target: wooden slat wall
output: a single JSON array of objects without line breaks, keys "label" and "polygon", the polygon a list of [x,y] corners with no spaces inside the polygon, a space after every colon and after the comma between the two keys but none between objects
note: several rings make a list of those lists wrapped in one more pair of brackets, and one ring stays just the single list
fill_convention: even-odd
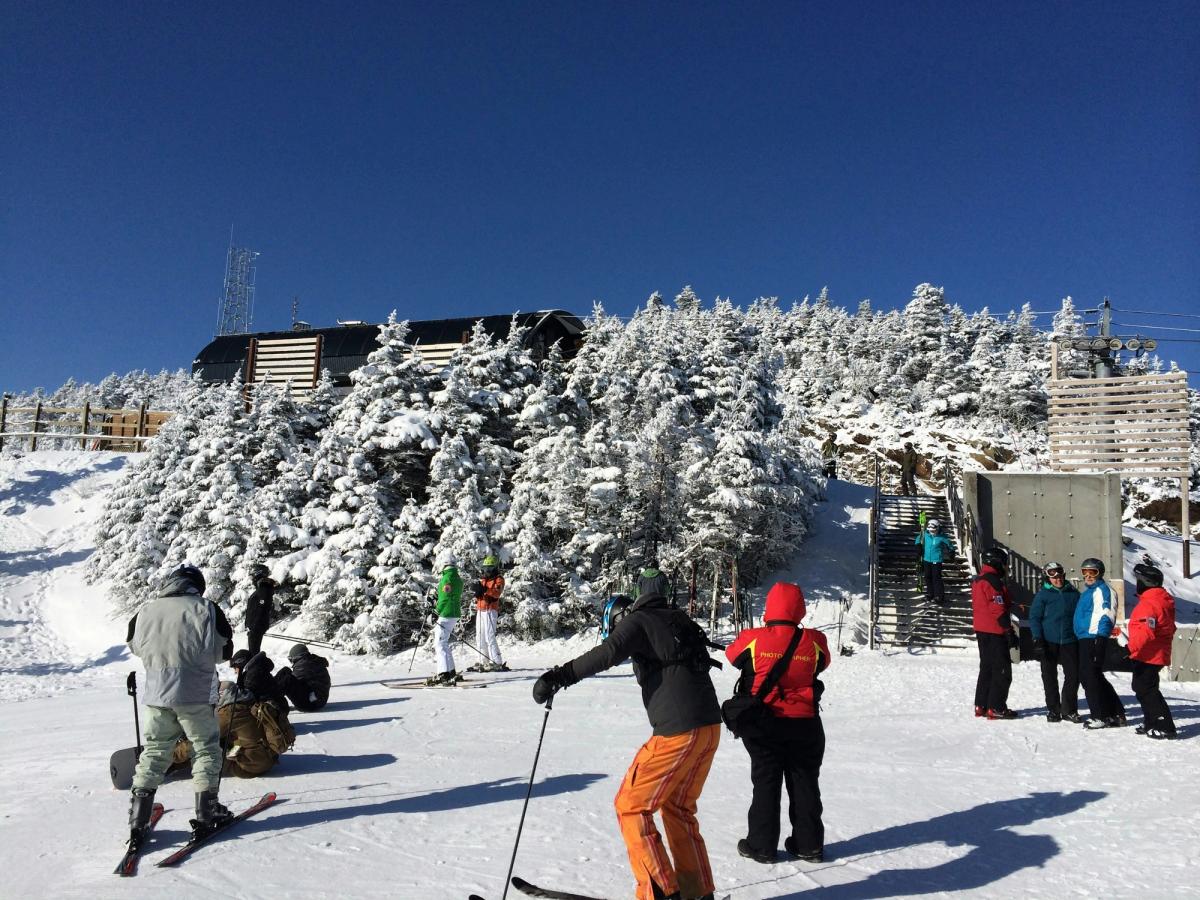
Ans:
[{"label": "wooden slat wall", "polygon": [[254,342],[250,383],[270,382],[275,383],[291,382],[290,390],[293,397],[299,399],[307,398],[316,384],[320,367],[320,336],[310,336],[301,338],[258,340]]},{"label": "wooden slat wall", "polygon": [[1062,471],[1116,471],[1127,477],[1139,475],[1181,477],[1189,473],[1188,454],[1191,444],[1188,428],[1187,373],[1174,372],[1163,374],[1101,379],[1059,380],[1048,383],[1049,407],[1048,430],[1051,468]]}]

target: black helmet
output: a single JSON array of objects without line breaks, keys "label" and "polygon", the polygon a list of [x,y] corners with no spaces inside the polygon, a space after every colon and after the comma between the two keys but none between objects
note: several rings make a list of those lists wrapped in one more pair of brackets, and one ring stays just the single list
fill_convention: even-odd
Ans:
[{"label": "black helmet", "polygon": [[1154,565],[1146,563],[1138,563],[1133,569],[1136,579],[1136,588],[1138,595],[1150,588],[1163,586],[1164,577],[1162,571]]},{"label": "black helmet", "polygon": [[184,563],[171,572],[171,578],[181,578],[191,583],[201,595],[204,593],[206,586],[205,578],[199,568],[186,563]]},{"label": "black helmet", "polygon": [[1008,555],[1006,551],[999,547],[992,547],[983,552],[981,559],[983,564],[991,567],[999,571],[1006,571],[1008,566]]},{"label": "black helmet", "polygon": [[1088,557],[1080,565],[1080,571],[1091,569],[1095,570],[1101,578],[1105,573],[1105,567],[1103,562],[1096,558]]},{"label": "black helmet", "polygon": [[634,603],[633,599],[625,595],[613,595],[605,604],[602,617],[601,628],[601,638],[607,639],[617,624],[627,613],[629,609]]},{"label": "black helmet", "polygon": [[255,564],[250,567],[250,574],[251,578],[254,583],[270,578],[270,570],[265,564]]}]

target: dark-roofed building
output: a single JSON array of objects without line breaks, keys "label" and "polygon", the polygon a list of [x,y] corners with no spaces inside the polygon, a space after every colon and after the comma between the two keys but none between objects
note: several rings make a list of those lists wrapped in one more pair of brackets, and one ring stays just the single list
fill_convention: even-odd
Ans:
[{"label": "dark-roofed building", "polygon": [[[208,383],[229,383],[240,373],[245,383],[292,381],[294,393],[305,394],[315,385],[322,369],[328,369],[336,386],[348,389],[350,373],[365,364],[369,354],[378,347],[379,324],[348,322],[335,327],[312,329],[300,322],[295,330],[218,336],[200,351],[193,363],[192,371]],[[493,337],[508,337],[513,316],[500,315],[409,322],[409,343],[420,348],[423,357],[436,369],[444,365],[456,348],[466,342],[477,320]],[[517,324],[529,328],[523,341],[536,359],[543,359],[552,344],[559,341],[565,358],[573,357],[580,344],[585,324],[576,316],[558,310],[516,314]]]}]

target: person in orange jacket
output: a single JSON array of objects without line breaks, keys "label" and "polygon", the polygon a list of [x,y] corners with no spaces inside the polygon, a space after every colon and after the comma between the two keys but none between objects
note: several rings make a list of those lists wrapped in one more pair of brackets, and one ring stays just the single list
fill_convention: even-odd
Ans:
[{"label": "person in orange jacket", "polygon": [[481,577],[474,590],[476,601],[476,635],[477,647],[483,658],[467,671],[509,671],[501,655],[497,640],[497,631],[502,593],[506,582],[499,572],[499,562],[496,556],[488,555],[482,560]]},{"label": "person in orange jacket", "polygon": [[802,633],[786,669],[763,701],[771,715],[761,733],[746,733],[741,737],[751,761],[752,800],[749,808],[747,837],[738,841],[738,854],[762,863],[775,862],[779,835],[781,788],[786,783],[789,799],[790,835],[783,841],[786,852],[810,863],[823,861],[824,832],[819,777],[825,746],[825,735],[819,713],[819,701],[823,688],[817,676],[831,661],[825,634],[799,625],[806,611],[803,593],[798,585],[781,582],[774,585],[766,596],[763,627],[744,629],[726,650],[727,659],[742,671],[739,687],[750,694],[758,690],[791,642],[798,628]]},{"label": "person in orange jacket", "polygon": [[1143,711],[1144,721],[1134,731],[1155,739],[1174,739],[1177,733],[1171,712],[1159,688],[1159,673],[1163,667],[1170,664],[1172,641],[1176,629],[1174,599],[1163,587],[1163,572],[1153,565],[1143,563],[1134,567],[1138,601],[1130,617],[1128,627],[1128,649],[1133,668],[1132,686]]}]

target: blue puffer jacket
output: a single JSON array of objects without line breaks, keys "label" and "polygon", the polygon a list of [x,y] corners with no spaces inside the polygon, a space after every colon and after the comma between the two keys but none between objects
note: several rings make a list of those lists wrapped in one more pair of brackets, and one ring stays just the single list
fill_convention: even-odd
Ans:
[{"label": "blue puffer jacket", "polygon": [[1033,639],[1046,641],[1057,644],[1075,643],[1077,639],[1075,633],[1073,619],[1080,595],[1077,589],[1065,580],[1062,589],[1056,588],[1051,583],[1045,583],[1034,599],[1029,618],[1029,624]]},{"label": "blue puffer jacket", "polygon": [[942,563],[948,558],[952,558],[954,554],[952,541],[940,534],[919,533],[913,543],[922,546],[922,558],[924,562],[933,563]]},{"label": "blue puffer jacket", "polygon": [[1110,636],[1115,622],[1114,604],[1111,589],[1103,579],[1099,579],[1096,583],[1084,589],[1075,610],[1073,621],[1075,636],[1080,639],[1101,637],[1106,638]]}]

